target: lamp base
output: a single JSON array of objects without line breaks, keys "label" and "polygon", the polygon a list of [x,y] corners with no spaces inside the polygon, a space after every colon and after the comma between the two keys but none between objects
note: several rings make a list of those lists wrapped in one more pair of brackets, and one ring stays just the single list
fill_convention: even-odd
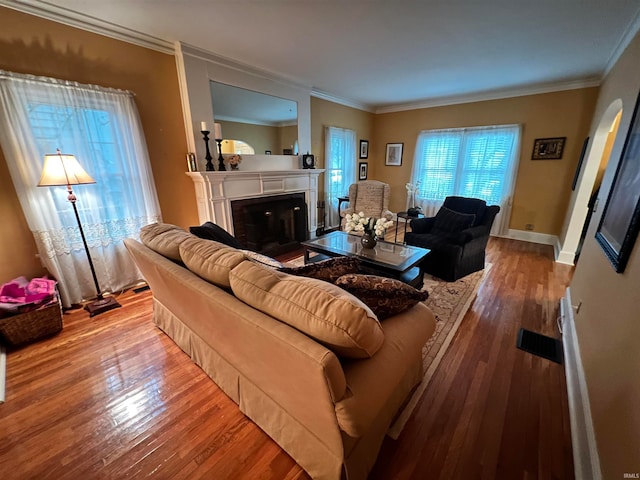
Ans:
[{"label": "lamp base", "polygon": [[107,297],[98,299],[85,305],[84,309],[88,311],[90,317],[97,315],[116,308],[121,307],[121,305],[116,301],[114,297]]}]

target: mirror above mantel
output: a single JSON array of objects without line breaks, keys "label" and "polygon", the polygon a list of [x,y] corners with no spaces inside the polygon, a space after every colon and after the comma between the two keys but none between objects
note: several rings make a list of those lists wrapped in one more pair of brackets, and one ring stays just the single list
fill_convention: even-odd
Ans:
[{"label": "mirror above mantel", "polygon": [[[211,100],[215,121],[221,124],[223,139],[223,153],[239,153],[246,155],[252,149],[257,154],[281,154],[298,155],[298,118],[297,105],[295,101],[270,95],[214,81],[210,81]],[[241,151],[237,151],[241,142],[250,145],[250,150],[245,145]]]}]

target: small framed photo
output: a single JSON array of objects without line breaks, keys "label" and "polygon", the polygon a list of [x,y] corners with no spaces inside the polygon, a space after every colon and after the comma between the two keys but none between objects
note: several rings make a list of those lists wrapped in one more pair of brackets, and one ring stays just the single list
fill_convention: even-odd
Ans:
[{"label": "small framed photo", "polygon": [[369,144],[368,140],[360,140],[360,144],[359,157],[361,159],[367,159],[368,157]]},{"label": "small framed photo", "polygon": [[270,150],[265,150],[265,155],[271,155],[272,153],[272,151]]},{"label": "small framed photo", "polygon": [[403,143],[387,143],[386,148],[385,165],[392,166],[402,166]]},{"label": "small framed photo", "polygon": [[556,138],[547,138],[535,139],[532,156],[532,160],[550,160],[561,159],[566,138],[567,137],[558,137]]},{"label": "small framed photo", "polygon": [[366,162],[360,162],[359,165],[359,180],[367,180],[368,174],[368,163]]},{"label": "small framed photo", "polygon": [[191,153],[188,153],[186,157],[187,161],[188,172],[196,172],[198,171],[196,157],[194,153],[190,152]]}]

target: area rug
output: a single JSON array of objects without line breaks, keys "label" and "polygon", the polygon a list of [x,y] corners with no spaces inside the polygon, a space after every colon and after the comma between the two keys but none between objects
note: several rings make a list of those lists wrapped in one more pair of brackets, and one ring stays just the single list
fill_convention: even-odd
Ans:
[{"label": "area rug", "polygon": [[[436,317],[436,331],[422,349],[423,368],[423,379],[397,416],[387,433],[392,439],[397,439],[427,387],[456,333],[466,313],[475,299],[478,290],[487,274],[491,268],[491,264],[486,264],[485,269],[474,273],[453,282],[446,282],[436,277],[425,275],[423,290],[429,291],[429,297],[424,303],[429,307]],[[303,256],[286,262],[293,267],[303,265]]]}]

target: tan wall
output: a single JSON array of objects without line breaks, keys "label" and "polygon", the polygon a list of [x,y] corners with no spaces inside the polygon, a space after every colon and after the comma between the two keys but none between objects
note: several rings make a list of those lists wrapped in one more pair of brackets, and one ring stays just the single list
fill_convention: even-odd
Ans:
[{"label": "tan wall", "polygon": [[[271,150],[274,155],[282,152],[277,150],[280,144],[279,137],[278,128],[274,127],[227,121],[220,121],[223,137],[226,139],[243,140],[254,148],[256,154],[264,154],[265,150]],[[216,153],[212,152],[212,156],[217,157],[217,146],[213,149]],[[212,145],[216,145],[215,140]]]},{"label": "tan wall", "polygon": [[[404,186],[410,179],[417,136],[421,130],[506,124],[522,124],[521,154],[515,189],[510,229],[525,230],[525,224],[533,224],[535,232],[560,235],[569,199],[573,177],[584,140],[587,135],[598,93],[598,88],[582,89],[464,104],[375,115],[373,136],[376,140],[370,144],[370,169],[378,179],[383,179],[391,185],[390,210],[399,211],[405,209],[406,191]],[[567,137],[562,160],[532,161],[531,156],[535,138]],[[403,160],[401,167],[384,165],[386,143],[397,143],[404,142]]]},{"label": "tan wall", "polygon": [[[369,179],[379,179],[374,176],[371,163],[372,155],[371,149],[373,130],[374,114],[313,97],[311,97],[311,138],[312,152],[316,158],[317,168],[325,168],[325,127],[330,126],[354,130],[356,134],[356,156],[358,156],[360,140],[369,140],[370,144],[369,159],[365,160],[356,159],[356,169],[355,176],[357,180],[357,162],[369,162]],[[320,177],[319,198],[323,198],[324,188],[324,175]]]},{"label": "tan wall", "polygon": [[[624,273],[617,274],[594,238],[603,208],[594,214],[570,288],[573,305],[582,302],[580,310],[574,313],[581,355],[588,387],[590,404],[603,479],[623,478],[624,473],[640,473],[640,349],[638,345],[640,337],[640,315],[637,310],[640,303],[640,238],[636,243]],[[623,110],[619,129],[600,191],[600,205],[604,205],[618,164],[640,86],[640,36],[636,36],[603,83],[590,133],[593,136],[607,108],[617,99],[622,99]]]},{"label": "tan wall", "polygon": [[[134,91],[146,139],[164,221],[186,226],[196,224],[198,220],[193,185],[184,173],[186,169],[185,154],[187,150],[174,57],[8,9],[0,6],[0,68],[11,71],[41,75]],[[0,235],[0,249],[2,253],[0,265],[0,282],[20,275],[38,275],[42,270],[35,258],[36,251],[33,238],[28,229],[9,176],[4,156],[0,153],[0,211],[3,223]]]}]

